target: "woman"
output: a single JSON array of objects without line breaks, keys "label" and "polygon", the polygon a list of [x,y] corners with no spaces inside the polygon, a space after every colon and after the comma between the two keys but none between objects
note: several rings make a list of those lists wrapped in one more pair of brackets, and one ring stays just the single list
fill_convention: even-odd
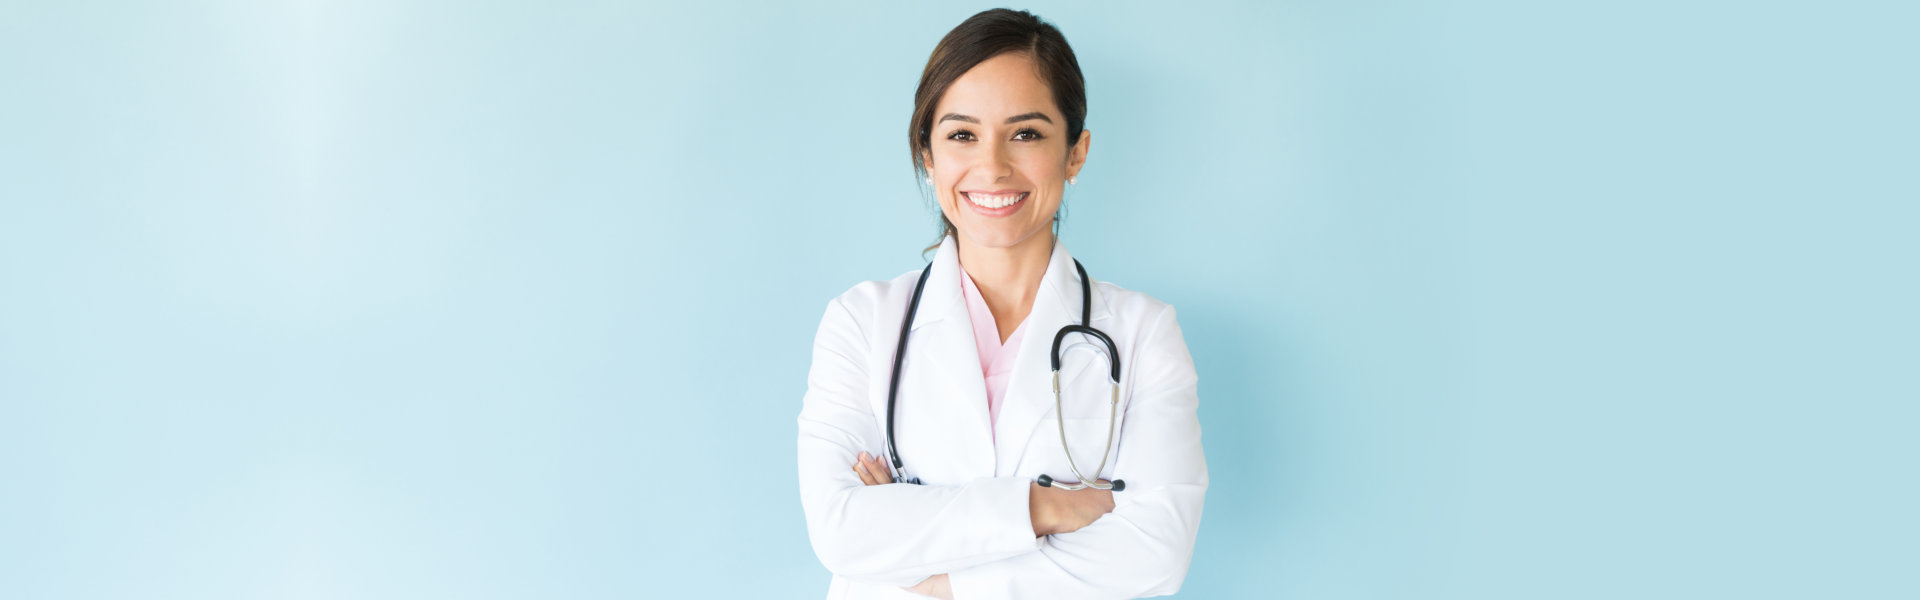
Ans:
[{"label": "woman", "polygon": [[[996,8],[968,19],[939,42],[920,80],[909,135],[916,168],[934,189],[946,232],[929,267],[888,280],[860,283],[829,303],[818,331],[799,424],[799,485],[813,548],[833,576],[828,597],[1054,598],[1139,597],[1175,593],[1186,576],[1208,481],[1197,418],[1196,374],[1171,306],[1106,282],[1084,283],[1074,260],[1057,241],[1054,227],[1063,194],[1085,163],[1089,144],[1083,79],[1071,50],[1058,30],[1028,13]],[[1090,325],[1110,337],[1123,368],[1115,388],[1104,345],[1087,333],[1068,333],[1061,344],[1099,343],[1098,352],[1063,352],[1056,403],[1050,354],[1056,332],[1069,325]],[[1077,472],[1113,488],[1077,488]],[[893,446],[889,453],[889,404]]]}]

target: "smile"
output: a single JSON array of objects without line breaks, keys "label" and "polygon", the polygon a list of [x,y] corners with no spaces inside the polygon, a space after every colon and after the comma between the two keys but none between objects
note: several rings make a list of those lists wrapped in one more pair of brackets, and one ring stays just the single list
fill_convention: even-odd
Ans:
[{"label": "smile", "polygon": [[1001,191],[989,192],[961,192],[975,211],[988,216],[1004,216],[1017,211],[1024,202],[1031,194],[1027,192]]}]

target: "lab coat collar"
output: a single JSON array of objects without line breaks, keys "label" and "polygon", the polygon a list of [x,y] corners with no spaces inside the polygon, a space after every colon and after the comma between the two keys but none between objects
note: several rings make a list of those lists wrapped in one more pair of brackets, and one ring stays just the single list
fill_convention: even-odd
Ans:
[{"label": "lab coat collar", "polygon": [[957,257],[957,247],[953,236],[946,236],[939,246],[933,259],[926,268],[932,270],[922,291],[919,308],[915,314],[911,330],[917,331],[926,326],[946,320],[957,319],[969,323],[959,279],[961,275]]}]

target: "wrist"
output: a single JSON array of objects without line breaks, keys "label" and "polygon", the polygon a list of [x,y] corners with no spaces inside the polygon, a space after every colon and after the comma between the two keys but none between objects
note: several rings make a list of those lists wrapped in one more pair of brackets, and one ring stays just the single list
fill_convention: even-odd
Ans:
[{"label": "wrist", "polygon": [[1040,537],[1055,533],[1055,523],[1052,489],[1030,482],[1029,506],[1030,518],[1035,536]]}]

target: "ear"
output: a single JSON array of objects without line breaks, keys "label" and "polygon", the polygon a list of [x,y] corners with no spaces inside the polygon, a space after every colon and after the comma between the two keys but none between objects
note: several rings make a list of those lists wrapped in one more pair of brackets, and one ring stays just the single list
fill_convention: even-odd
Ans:
[{"label": "ear", "polygon": [[924,170],[930,173],[933,168],[933,164],[931,159],[931,155],[929,151],[921,151],[921,160]]},{"label": "ear", "polygon": [[1091,131],[1083,129],[1079,139],[1074,146],[1070,147],[1067,166],[1067,177],[1075,177],[1084,166],[1090,146]]}]

